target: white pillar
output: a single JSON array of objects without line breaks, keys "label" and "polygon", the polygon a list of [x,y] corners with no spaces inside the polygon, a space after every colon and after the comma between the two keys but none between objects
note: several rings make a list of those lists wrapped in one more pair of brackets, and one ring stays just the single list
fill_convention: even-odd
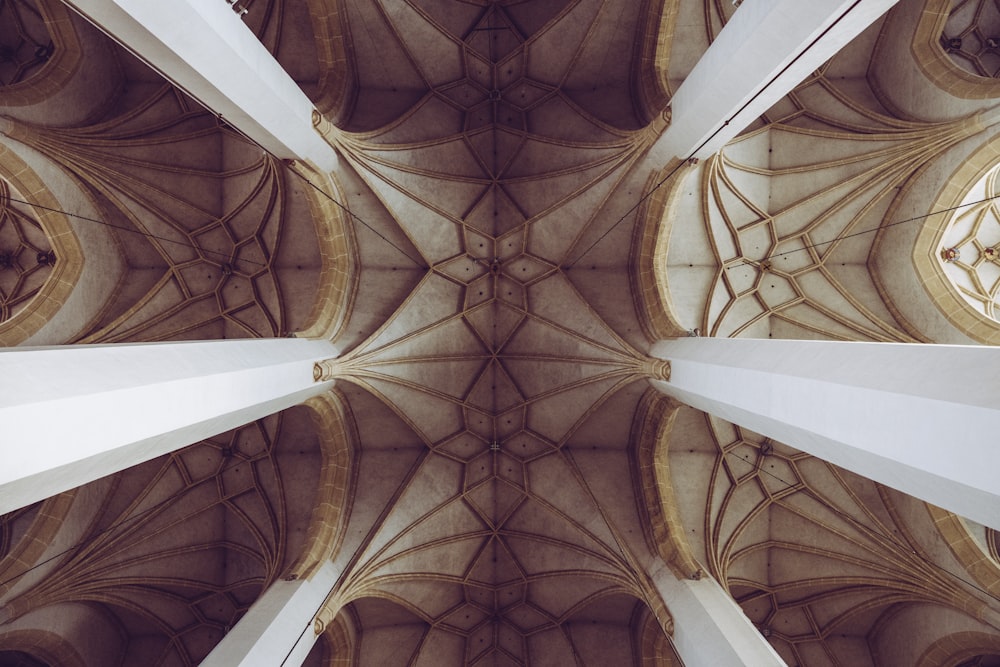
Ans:
[{"label": "white pillar", "polygon": [[0,515],[297,404],[332,387],[332,383],[313,380],[313,363],[338,353],[329,340],[277,339],[199,342],[4,348],[0,354]]},{"label": "white pillar", "polygon": [[670,381],[653,381],[665,393],[685,403],[826,460],[851,471],[994,528],[1000,528],[1000,449],[996,444],[1000,425],[1000,349],[995,347],[783,340],[687,338],[656,343],[652,355],[671,361]]},{"label": "white pillar", "polygon": [[317,637],[314,628],[314,621],[338,579],[338,573],[331,562],[327,562],[309,578],[293,581],[276,580],[253,605],[236,625],[201,663],[199,667],[249,667],[266,666],[299,667],[308,655]]},{"label": "white pillar", "polygon": [[708,157],[716,152],[890,8],[898,0],[745,0],[733,15],[671,99],[672,123],[652,148],[652,158],[663,165],[673,158]]},{"label": "white pillar", "polygon": [[279,158],[310,160],[323,170],[332,171],[337,163],[336,151],[312,127],[313,104],[225,0],[66,0],[71,6],[226,120]]},{"label": "white pillar", "polygon": [[698,580],[679,579],[665,565],[651,577],[673,619],[674,631],[672,637],[673,646],[685,665],[706,665],[760,667],[783,667],[787,665],[746,616],[740,607],[712,577],[707,575]]}]

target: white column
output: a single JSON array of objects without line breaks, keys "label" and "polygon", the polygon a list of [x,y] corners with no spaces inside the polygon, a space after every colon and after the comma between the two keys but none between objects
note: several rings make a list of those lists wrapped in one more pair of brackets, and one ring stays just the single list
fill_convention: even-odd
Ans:
[{"label": "white column", "polygon": [[326,562],[311,578],[293,581],[276,580],[251,607],[246,614],[201,663],[199,667],[249,667],[266,666],[299,667],[308,655],[317,637],[314,630],[314,620],[337,581],[338,573],[331,562]]},{"label": "white column", "polygon": [[329,340],[277,339],[200,342],[5,348],[0,351],[0,515],[297,404],[330,388],[333,383],[313,381],[313,363],[338,353]]},{"label": "white column", "polygon": [[994,347],[782,340],[687,338],[656,343],[652,355],[671,360],[671,380],[653,382],[663,392],[685,403],[826,460],[851,471],[994,528],[1000,528],[1000,449],[996,444],[1000,427],[1000,349]]},{"label": "white column", "polygon": [[697,580],[679,580],[665,565],[652,575],[652,579],[672,617],[674,628],[672,644],[685,665],[706,665],[760,667],[784,667],[786,664],[746,616],[739,606],[710,575]]},{"label": "white column", "polygon": [[652,158],[663,165],[672,158],[707,157],[716,152],[890,8],[898,0],[745,0],[733,15],[671,99],[672,118],[670,125],[652,149]]},{"label": "white column", "polygon": [[323,170],[332,171],[337,163],[336,151],[314,130],[312,122],[313,104],[225,0],[66,0],[80,13],[218,114],[279,158],[310,160]]}]

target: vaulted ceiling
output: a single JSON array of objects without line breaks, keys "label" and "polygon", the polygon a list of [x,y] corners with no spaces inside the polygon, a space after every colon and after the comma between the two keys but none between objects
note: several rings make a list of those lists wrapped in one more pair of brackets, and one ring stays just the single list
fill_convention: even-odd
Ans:
[{"label": "vaulted ceiling", "polygon": [[[905,209],[909,189],[933,158],[993,136],[978,114],[990,99],[934,117],[897,108],[871,63],[899,37],[905,17],[880,21],[716,156],[700,164],[654,164],[647,151],[669,121],[668,98],[734,10],[731,2],[504,1],[245,0],[245,20],[325,114],[321,127],[342,158],[332,176],[274,159],[51,0],[6,0],[0,11],[24,13],[26,27],[47,21],[57,57],[76,37],[87,87],[68,110],[61,101],[16,103],[0,89],[7,159],[47,175],[79,239],[90,299],[63,309],[28,342],[49,344],[328,335],[344,353],[323,370],[337,381],[333,394],[4,517],[0,539],[0,664],[197,664],[273,580],[331,557],[341,574],[308,664],[680,664],[669,643],[670,609],[645,574],[662,557],[679,576],[712,575],[724,585],[790,665],[907,665],[942,654],[950,666],[1000,652],[996,535],[731,424],[666,401],[646,381],[664,371],[647,353],[654,340],[699,328],[703,335],[952,342],[976,336],[914,317],[887,283],[916,282],[877,260],[895,238],[871,233]],[[72,261],[60,245],[52,266],[37,259],[46,245],[23,177],[6,176],[0,251],[18,242],[19,268],[0,271],[7,309],[18,308],[33,283]],[[11,94],[48,71],[22,48],[24,65],[4,81]],[[912,653],[893,653],[929,618],[942,625]],[[965,643],[950,654],[935,641],[960,633]],[[18,329],[0,327],[5,344],[19,344]]]}]

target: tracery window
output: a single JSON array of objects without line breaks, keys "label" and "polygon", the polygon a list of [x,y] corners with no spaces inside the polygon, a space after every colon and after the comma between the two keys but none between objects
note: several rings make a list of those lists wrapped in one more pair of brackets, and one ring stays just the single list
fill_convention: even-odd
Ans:
[{"label": "tracery window", "polygon": [[0,179],[0,322],[7,321],[25,307],[40,290],[49,276],[56,261],[56,256],[46,235],[36,217],[29,213],[27,207],[19,202],[20,198],[6,181]]},{"label": "tracery window", "polygon": [[54,46],[41,13],[33,0],[0,0],[0,86],[8,86],[22,82],[30,78],[44,66],[53,54]]},{"label": "tracery window", "polygon": [[994,167],[969,190],[962,201],[962,206],[954,215],[943,235],[938,253],[946,275],[952,285],[976,311],[996,321],[1000,321],[1000,204],[996,199],[1000,164]]},{"label": "tracery window", "polygon": [[986,77],[1000,77],[1000,3],[996,0],[952,0],[950,12],[941,39],[942,46],[956,65],[973,74]]}]

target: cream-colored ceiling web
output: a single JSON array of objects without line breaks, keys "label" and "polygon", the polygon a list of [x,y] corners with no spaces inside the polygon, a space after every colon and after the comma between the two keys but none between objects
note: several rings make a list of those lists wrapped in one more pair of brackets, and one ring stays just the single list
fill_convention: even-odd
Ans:
[{"label": "cream-colored ceiling web", "polygon": [[838,340],[912,341],[912,337],[897,323],[869,272],[869,253],[900,184],[936,154],[981,130],[974,117],[947,123],[903,122],[877,109],[864,94],[850,94],[822,70],[769,111],[754,130],[749,131],[707,162],[701,172],[703,197],[700,208],[705,224],[713,274],[708,280],[709,295],[698,317],[701,330],[711,336],[814,337]]},{"label": "cream-colored ceiling web", "polygon": [[[973,613],[984,604],[970,596],[965,586],[935,562],[943,562],[960,571],[953,563],[927,551],[915,536],[930,527],[930,518],[918,503],[916,512],[905,511],[898,494],[864,479],[724,421],[686,408],[675,428],[686,436],[671,447],[676,484],[683,478],[705,503],[686,509],[703,522],[707,563],[715,577],[726,584],[746,613],[789,664],[849,664],[869,655],[871,634],[904,603],[932,603]],[[712,456],[713,464],[695,463],[695,454]]]}]

